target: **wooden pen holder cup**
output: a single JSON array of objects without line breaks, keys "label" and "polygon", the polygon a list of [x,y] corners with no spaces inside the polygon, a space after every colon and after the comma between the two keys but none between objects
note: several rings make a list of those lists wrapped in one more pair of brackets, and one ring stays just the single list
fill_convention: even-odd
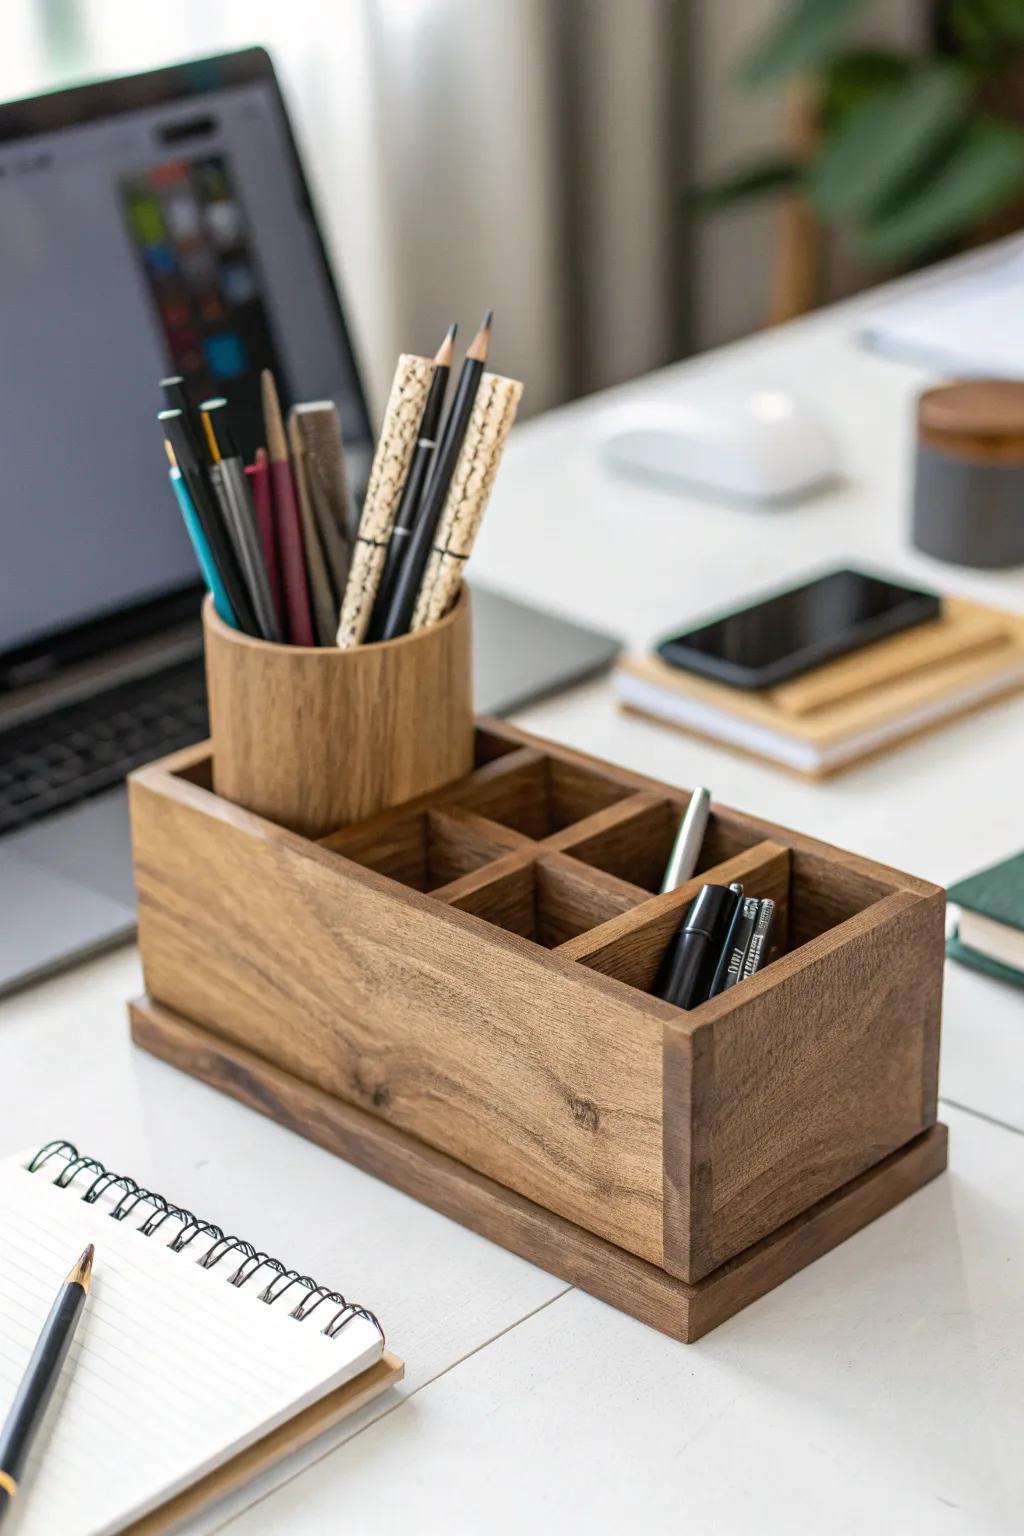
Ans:
[{"label": "wooden pen holder cup", "polygon": [[452,612],[437,624],[395,640],[343,650],[271,644],[224,625],[207,597],[203,611],[207,685],[213,753],[213,787],[219,796],[304,836],[315,838],[462,778],[472,766],[474,729],[472,702],[470,597],[464,585]]},{"label": "wooden pen holder cup", "polygon": [[[207,743],[132,775],[131,796],[140,940],[147,994],[132,1007],[134,1037],[141,1045],[469,1226],[680,1339],[695,1339],[917,1189],[945,1166],[945,1132],[936,1122],[945,893],[926,882],[715,803],[695,879],[664,895],[658,885],[689,793],[488,720],[478,722],[472,771],[441,789],[312,840],[226,802],[212,791],[222,769]],[[775,900],[777,952],[757,975],[686,1012],[652,995],[657,972],[686,907],[704,882],[742,882],[748,895]]]}]

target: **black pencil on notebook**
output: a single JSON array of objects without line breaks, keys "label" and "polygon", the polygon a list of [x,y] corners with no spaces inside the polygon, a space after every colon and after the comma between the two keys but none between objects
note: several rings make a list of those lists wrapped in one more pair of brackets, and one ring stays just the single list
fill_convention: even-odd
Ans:
[{"label": "black pencil on notebook", "polygon": [[453,355],[453,345],[457,327],[452,323],[435,357],[435,369],[419,425],[417,443],[401,494],[388,546],[386,560],[366,637],[369,642],[382,637],[396,583],[420,506],[427,476],[435,451]]},{"label": "black pencil on notebook", "polygon": [[18,1491],[27,1457],[54,1390],[83,1309],[91,1280],[94,1250],[90,1243],[65,1279],[44,1323],[0,1433],[0,1522],[7,1513]]},{"label": "black pencil on notebook", "polygon": [[493,312],[489,311],[467,351],[452,404],[445,422],[405,556],[399,569],[380,637],[389,641],[408,631],[443,509],[485,367]]}]

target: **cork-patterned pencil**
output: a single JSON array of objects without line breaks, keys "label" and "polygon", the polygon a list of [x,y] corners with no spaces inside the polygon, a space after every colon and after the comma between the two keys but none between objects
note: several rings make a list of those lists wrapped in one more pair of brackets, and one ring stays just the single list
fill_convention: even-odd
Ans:
[{"label": "cork-patterned pencil", "polygon": [[434,370],[432,359],[403,353],[398,362],[375,453],[336,635],[338,647],[347,648],[360,644],[366,633],[383,568],[394,518],[416,444],[419,426]]},{"label": "cork-patterned pencil", "polygon": [[507,438],[514,421],[523,387],[520,381],[485,373],[482,379],[414,611],[411,630],[418,630],[443,618],[454,602],[485,511]]}]

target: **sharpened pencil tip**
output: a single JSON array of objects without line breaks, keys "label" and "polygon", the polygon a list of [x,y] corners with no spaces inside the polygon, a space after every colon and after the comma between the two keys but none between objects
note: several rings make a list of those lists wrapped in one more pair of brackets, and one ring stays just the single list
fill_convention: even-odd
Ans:
[{"label": "sharpened pencil tip", "polygon": [[457,331],[457,323],[451,323],[434,359],[436,366],[450,367],[454,354],[454,341]]},{"label": "sharpened pencil tip", "polygon": [[482,362],[486,360],[493,316],[493,310],[488,310],[476,335],[467,350],[467,358]]},{"label": "sharpened pencil tip", "polygon": [[288,463],[289,457],[285,431],[275,379],[271,370],[266,368],[261,371],[261,385],[262,405],[268,452],[270,461]]},{"label": "sharpened pencil tip", "polygon": [[87,1292],[89,1287],[95,1251],[94,1244],[89,1244],[83,1252],[76,1264],[69,1273],[65,1283],[79,1283]]}]

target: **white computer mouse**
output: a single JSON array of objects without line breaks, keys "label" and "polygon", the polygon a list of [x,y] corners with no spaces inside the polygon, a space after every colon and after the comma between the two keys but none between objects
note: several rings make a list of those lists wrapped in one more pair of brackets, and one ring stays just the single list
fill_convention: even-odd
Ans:
[{"label": "white computer mouse", "polygon": [[600,420],[599,445],[606,464],[616,470],[718,497],[760,503],[781,503],[798,498],[837,477],[838,455],[833,435],[819,413],[786,390],[772,387],[743,388],[694,382],[669,403],[631,404],[611,408]]}]

